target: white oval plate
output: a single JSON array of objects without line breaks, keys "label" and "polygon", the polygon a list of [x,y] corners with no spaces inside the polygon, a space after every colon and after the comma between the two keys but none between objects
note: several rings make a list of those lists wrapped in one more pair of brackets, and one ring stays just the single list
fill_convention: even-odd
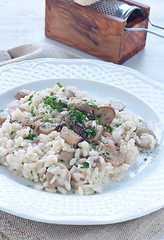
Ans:
[{"label": "white oval plate", "polygon": [[[19,89],[26,88],[30,90],[40,90],[44,88],[51,87],[59,80],[65,86],[72,85],[77,86],[80,90],[87,91],[95,98],[99,100],[105,99],[111,97],[124,101],[127,105],[126,109],[135,113],[141,116],[156,133],[158,140],[158,145],[154,151],[146,151],[135,161],[131,164],[131,168],[125,175],[125,181],[106,185],[102,194],[89,196],[77,196],[73,194],[63,195],[39,191],[32,188],[32,183],[8,171],[5,166],[0,166],[0,209],[18,216],[38,221],[51,223],[66,224],[104,224],[120,222],[139,217],[152,212],[164,206],[164,180],[163,171],[164,167],[163,154],[164,150],[163,133],[163,127],[160,119],[164,116],[164,99],[163,94],[164,86],[153,82],[137,72],[125,67],[99,61],[87,60],[47,59],[39,59],[6,66],[0,69],[0,76],[1,82],[0,109],[4,108],[14,99],[13,96]],[[17,85],[21,85],[10,90],[9,89]],[[147,157],[147,161],[142,160]],[[128,92],[122,89],[128,89]],[[3,93],[6,89],[7,92]]]}]

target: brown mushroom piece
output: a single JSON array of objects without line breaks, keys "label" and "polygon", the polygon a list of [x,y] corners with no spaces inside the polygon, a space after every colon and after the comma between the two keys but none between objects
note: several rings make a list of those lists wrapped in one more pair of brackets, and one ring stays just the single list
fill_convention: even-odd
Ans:
[{"label": "brown mushroom piece", "polygon": [[125,107],[125,104],[122,102],[118,100],[112,100],[111,105],[110,105],[114,110],[123,111]]},{"label": "brown mushroom piece", "polygon": [[71,98],[68,102],[67,106],[68,106],[69,109],[73,103],[73,105],[74,105],[76,109],[83,112],[84,111],[86,111],[88,113],[92,113],[94,108],[95,107],[88,104],[90,103],[88,99],[88,101],[84,101],[83,99],[76,97],[73,98]]},{"label": "brown mushroom piece", "polygon": [[[150,129],[146,127],[138,127],[135,132],[139,139],[141,139],[141,136],[146,133],[147,134],[148,134],[152,136],[153,136],[154,139],[156,139],[156,137],[153,131]],[[136,139],[136,142],[138,145],[139,146],[146,149],[150,148],[150,146],[149,142],[144,141],[142,142],[141,140],[141,142]]]},{"label": "brown mushroom piece", "polygon": [[84,141],[86,139],[88,135],[85,131],[85,129],[82,125],[78,123],[74,124],[72,124],[74,123],[70,124],[71,129],[77,134],[81,136]]},{"label": "brown mushroom piece", "polygon": [[62,150],[59,155],[59,161],[63,162],[63,163],[67,168],[71,168],[70,167],[69,163],[72,158],[73,158],[74,152],[70,152]]},{"label": "brown mushroom piece", "polygon": [[106,125],[111,123],[115,116],[115,110],[111,107],[100,107],[97,109],[96,107],[94,110],[94,114],[95,118],[97,118],[102,125]]},{"label": "brown mushroom piece", "polygon": [[126,160],[124,155],[121,151],[120,148],[115,146],[111,144],[105,144],[101,146],[100,146],[99,150],[98,148],[99,155],[103,157],[104,158],[106,162],[110,162],[114,167],[118,167],[122,165],[125,161]]},{"label": "brown mushroom piece", "polygon": [[[52,184],[51,181],[52,180],[54,176],[55,175],[50,172],[50,171],[46,173],[46,179],[48,182],[48,186],[53,189],[56,189],[58,187],[62,187],[66,190],[70,190],[66,187],[65,181],[66,182],[70,183],[71,175],[69,171],[65,165],[61,163],[57,163],[53,166],[55,167],[59,167],[59,171],[55,171],[57,172],[55,173],[57,176],[54,182]],[[61,170],[65,170],[65,174],[61,173]],[[58,181],[58,178],[60,178],[60,181]]]},{"label": "brown mushroom piece", "polygon": [[24,128],[26,126],[30,126],[31,127],[32,126],[34,122],[31,118],[26,118],[28,119],[24,119],[21,123],[21,124]]},{"label": "brown mushroom piece", "polygon": [[105,138],[112,139],[112,134],[108,132],[103,132],[103,135]]},{"label": "brown mushroom piece", "polygon": [[4,110],[0,112],[0,125],[2,125],[5,121],[6,120],[8,115],[8,111]]},{"label": "brown mushroom piece", "polygon": [[47,135],[53,131],[57,130],[56,129],[56,128],[57,127],[52,124],[48,122],[44,124],[42,124],[39,128],[39,133],[41,133]]},{"label": "brown mushroom piece", "polygon": [[64,126],[61,131],[60,133],[60,137],[64,139],[66,143],[71,144],[69,145],[76,146],[81,140],[82,142],[82,137],[77,134],[72,130],[71,130]]},{"label": "brown mushroom piece", "polygon": [[103,126],[101,125],[97,125],[95,131],[96,129],[96,134],[93,138],[89,138],[86,140],[90,143],[93,142],[97,143],[96,142],[101,139],[102,134],[103,130]]},{"label": "brown mushroom piece", "polygon": [[20,100],[20,99],[25,97],[26,96],[30,94],[30,92],[28,90],[24,89],[22,90],[20,90],[15,96],[14,95],[15,99]]},{"label": "brown mushroom piece", "polygon": [[56,126],[51,123],[47,122],[46,123],[42,122],[40,121],[42,120],[37,120],[37,122],[36,120],[32,126],[32,128],[40,134],[41,133],[47,135],[53,131],[57,130],[56,129]]}]

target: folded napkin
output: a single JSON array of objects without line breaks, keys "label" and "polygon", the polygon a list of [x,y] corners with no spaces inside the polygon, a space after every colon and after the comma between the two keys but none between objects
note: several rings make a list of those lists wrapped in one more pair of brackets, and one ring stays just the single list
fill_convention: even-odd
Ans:
[{"label": "folded napkin", "polygon": [[[70,240],[74,239],[79,240],[93,240],[91,239],[100,240],[104,239],[108,240],[160,240],[164,239],[164,208],[160,210],[143,217],[122,223],[114,224],[110,225],[86,226],[81,226],[61,225],[41,223],[25,219],[0,211],[0,240],[8,239],[23,240],[50,240],[54,239],[65,240]],[[38,58],[48,58],[52,57],[57,58],[79,58],[79,56],[48,43],[33,43],[6,50],[0,50],[0,66],[11,63],[16,62]]]},{"label": "folded napkin", "polygon": [[20,46],[7,50],[0,50],[0,66],[2,66],[10,63],[23,61],[24,60],[28,60],[38,58],[80,58],[80,57],[74,54],[63,49],[48,43],[30,43],[32,44],[28,44]]}]

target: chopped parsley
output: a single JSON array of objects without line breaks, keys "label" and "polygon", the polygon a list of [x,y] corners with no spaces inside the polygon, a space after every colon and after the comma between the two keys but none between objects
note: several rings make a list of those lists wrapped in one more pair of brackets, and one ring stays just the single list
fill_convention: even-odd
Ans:
[{"label": "chopped parsley", "polygon": [[30,172],[33,177],[33,171],[31,169],[31,172]]},{"label": "chopped parsley", "polygon": [[121,122],[120,124],[116,124],[115,127],[117,127],[117,128],[123,124]]},{"label": "chopped parsley", "polygon": [[64,160],[60,159],[60,162],[66,162]]},{"label": "chopped parsley", "polygon": [[88,162],[84,162],[81,167],[82,168],[89,168],[89,163]]},{"label": "chopped parsley", "polygon": [[95,103],[91,102],[87,102],[86,105],[89,106],[96,106]]},{"label": "chopped parsley", "polygon": [[[86,121],[86,119],[82,112],[78,110],[77,111],[75,105],[72,104],[69,112],[69,119],[72,120],[72,121],[74,124],[79,123],[84,123],[82,122]],[[75,121],[74,119],[75,116]]]},{"label": "chopped parsley", "polygon": [[32,101],[31,100],[33,96],[33,94],[31,95],[30,96],[28,100],[28,101]]},{"label": "chopped parsley", "polygon": [[95,148],[96,150],[96,146],[92,144],[90,144],[94,150]]},{"label": "chopped parsley", "polygon": [[92,138],[96,135],[96,131],[95,126],[90,129],[85,129],[84,131],[88,133],[88,138]]},{"label": "chopped parsley", "polygon": [[109,130],[111,132],[115,129],[108,124],[105,126],[103,126],[105,130]]},{"label": "chopped parsley", "polygon": [[53,120],[45,119],[47,120],[43,120],[46,124],[46,122],[53,123]]},{"label": "chopped parsley", "polygon": [[18,148],[23,148],[23,146],[18,146]]},{"label": "chopped parsley", "polygon": [[115,150],[117,150],[119,153],[120,149],[119,148]]},{"label": "chopped parsley", "polygon": [[27,104],[30,105],[32,104],[32,101],[31,101]]},{"label": "chopped parsley", "polygon": [[62,112],[64,108],[67,108],[67,104],[65,101],[61,100],[58,100],[57,102],[57,97],[55,96],[52,97],[48,96],[44,99],[44,103],[47,107],[49,105],[51,108],[55,110],[55,108],[58,112]]},{"label": "chopped parsley", "polygon": [[97,118],[101,118],[102,114],[97,114]]},{"label": "chopped parsley", "polygon": [[10,135],[13,135],[14,133],[14,131],[11,131]]},{"label": "chopped parsley", "polygon": [[[91,114],[87,116],[89,120],[95,120],[95,118],[94,114]],[[86,115],[86,114],[85,113],[85,115]]]},{"label": "chopped parsley", "polygon": [[61,88],[64,87],[58,82],[57,81],[57,86]]},{"label": "chopped parsley", "polygon": [[24,137],[24,139],[29,140],[33,140],[34,137],[36,137],[36,134],[31,134],[31,133],[26,137]]}]

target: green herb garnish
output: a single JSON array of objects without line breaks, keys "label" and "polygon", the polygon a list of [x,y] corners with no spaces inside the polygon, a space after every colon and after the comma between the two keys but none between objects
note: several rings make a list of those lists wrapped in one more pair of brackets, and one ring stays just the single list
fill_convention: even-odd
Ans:
[{"label": "green herb garnish", "polygon": [[30,95],[29,99],[27,100],[30,101],[32,99],[33,95],[34,94]]},{"label": "green herb garnish", "polygon": [[[77,123],[84,123],[82,122],[86,121],[86,119],[82,112],[81,113],[78,109],[77,111],[75,105],[72,104],[69,112],[69,119],[74,121],[71,121],[76,124]],[[73,117],[75,117],[75,121],[74,118]]]},{"label": "green herb garnish", "polygon": [[46,122],[53,123],[53,120],[45,119],[47,120],[43,120],[46,124]]},{"label": "green herb garnish", "polygon": [[85,129],[84,131],[88,133],[88,138],[92,138],[96,135],[96,131],[95,126],[90,129]]},{"label": "green herb garnish", "polygon": [[18,146],[18,148],[23,148],[23,146]]},{"label": "green herb garnish", "polygon": [[11,131],[10,135],[13,135],[14,133],[14,131]]},{"label": "green herb garnish", "polygon": [[48,105],[51,106],[52,109],[56,109],[58,112],[62,112],[63,110],[63,108],[67,108],[67,103],[65,101],[61,100],[57,101],[57,97],[55,96],[51,97],[47,96],[44,100],[44,103],[47,107]]},{"label": "green herb garnish", "polygon": [[82,168],[89,168],[89,163],[88,162],[84,162],[81,167]]},{"label": "green herb garnish", "polygon": [[64,87],[58,82],[57,81],[57,85],[61,88]]},{"label": "green herb garnish", "polygon": [[33,140],[34,137],[36,137],[36,134],[30,134],[26,137],[24,137],[24,139],[29,140]]},{"label": "green herb garnish", "polygon": [[109,130],[111,132],[115,129],[108,124],[105,126],[102,127],[106,130]]},{"label": "green herb garnish", "polygon": [[90,144],[94,150],[95,148],[96,150],[96,146],[92,144]]},{"label": "green herb garnish", "polygon": [[101,118],[102,114],[97,114],[97,118]]}]

